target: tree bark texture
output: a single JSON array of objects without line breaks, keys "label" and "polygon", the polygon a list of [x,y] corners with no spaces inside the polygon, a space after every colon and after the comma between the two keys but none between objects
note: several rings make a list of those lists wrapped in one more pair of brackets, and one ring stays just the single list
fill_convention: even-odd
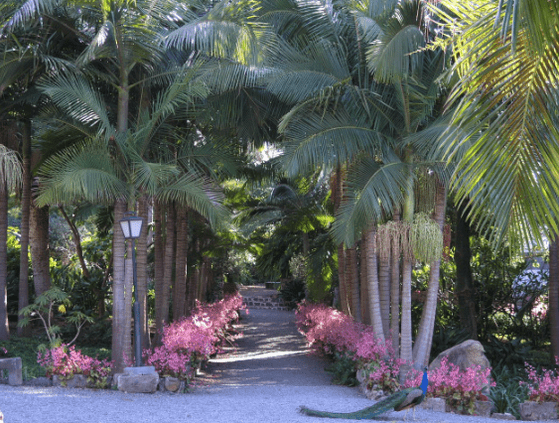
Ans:
[{"label": "tree bark texture", "polygon": [[30,237],[31,257],[35,293],[37,296],[50,289],[51,285],[49,263],[50,259],[49,240],[49,207],[45,206],[40,208],[31,203],[30,214]]},{"label": "tree bark texture", "polygon": [[366,252],[366,261],[368,280],[367,280],[369,296],[369,313],[371,317],[371,322],[376,338],[377,338],[384,342],[385,338],[382,322],[382,315],[380,301],[378,270],[378,264],[376,244],[376,228],[373,226],[367,230],[365,234]]},{"label": "tree bark texture", "polygon": [[[437,260],[433,260],[430,264],[430,274],[426,300],[424,304],[418,334],[414,346],[413,352],[414,366],[419,370],[428,364],[432,343],[436,315],[439,286],[441,256]],[[446,206],[446,188],[442,182],[437,179],[434,219],[440,230],[442,235],[444,227]]]},{"label": "tree bark texture", "polygon": [[466,218],[466,210],[462,207],[457,210],[456,218],[455,241],[456,286],[460,326],[468,331],[470,339],[477,339],[477,322],[475,300],[475,289],[472,277],[472,273],[470,264],[471,260],[470,239],[470,230],[468,222]]},{"label": "tree bark texture", "polygon": [[361,282],[360,286],[361,290],[360,292],[361,306],[361,320],[364,324],[371,325],[372,323],[370,312],[369,287],[368,269],[367,256],[368,247],[367,242],[366,232],[364,232],[361,239],[360,246],[360,278]]},{"label": "tree bark texture", "polygon": [[141,196],[138,201],[138,215],[144,219],[141,235],[136,241],[137,278],[137,283],[140,318],[141,340],[142,350],[149,348],[150,344],[149,329],[149,325],[147,313],[147,302],[148,280],[147,268],[148,256],[148,243],[149,223],[150,223],[148,210],[149,206],[149,199],[145,196]]},{"label": "tree bark texture", "polygon": [[551,341],[551,345],[552,353],[555,357],[559,357],[559,236],[556,235],[550,244],[549,275],[549,298],[548,302],[550,323]]},{"label": "tree bark texture", "polygon": [[[400,337],[400,305],[401,291],[400,268],[400,250],[399,241],[396,239],[391,239],[392,245],[390,246],[391,274],[391,292],[390,296],[391,304],[390,327],[390,336],[392,347],[397,358],[399,357]],[[400,219],[400,215],[398,210],[393,213],[393,220],[397,223]]]},{"label": "tree bark texture", "polygon": [[7,263],[8,259],[7,248],[8,211],[8,190],[5,181],[1,181],[0,184],[0,341],[5,341],[9,339],[10,334],[8,318],[7,291],[7,278],[8,274]]},{"label": "tree bark texture", "polygon": [[126,202],[122,200],[116,200],[114,207],[113,246],[113,283],[112,287],[113,293],[112,350],[112,359],[115,363],[114,368],[115,373],[122,372],[126,365],[125,361],[131,358],[125,355],[129,348],[131,342],[130,333],[130,321],[126,325],[125,318],[126,314],[125,309],[125,240],[119,222],[122,219],[127,208]]},{"label": "tree bark texture", "polygon": [[360,290],[359,285],[359,266],[357,258],[357,248],[354,246],[346,250],[346,285],[350,291],[350,312],[356,321],[360,321],[360,301],[359,294]]},{"label": "tree bark texture", "polygon": [[175,209],[173,205],[168,204],[165,223],[165,231],[164,254],[163,261],[164,271],[161,279],[155,282],[158,289],[156,293],[156,299],[158,298],[156,310],[156,329],[158,339],[161,335],[163,329],[169,318],[169,311],[170,291],[173,281],[173,273],[174,268],[173,264],[175,256]]},{"label": "tree bark texture", "polygon": [[[30,218],[31,196],[31,121],[25,120],[21,127],[22,148],[23,180],[21,206],[21,214],[20,263],[18,302],[18,312],[29,304],[29,291],[28,287],[29,271],[29,226]],[[29,325],[22,327],[18,325],[17,332],[18,336],[30,336],[31,332],[31,326]],[[24,316],[18,314],[18,324]]]},{"label": "tree bark texture", "polygon": [[187,271],[188,233],[188,225],[187,210],[183,207],[177,205],[176,209],[177,227],[176,252],[175,271],[175,282],[173,285],[173,319],[177,320],[186,315],[187,287]]}]

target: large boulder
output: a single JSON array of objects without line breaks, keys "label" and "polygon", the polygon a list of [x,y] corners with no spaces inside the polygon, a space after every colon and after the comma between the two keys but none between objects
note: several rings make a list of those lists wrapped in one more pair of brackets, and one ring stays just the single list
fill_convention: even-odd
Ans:
[{"label": "large boulder", "polygon": [[480,366],[481,370],[484,370],[490,367],[489,359],[485,356],[483,346],[479,341],[473,340],[467,340],[440,353],[429,366],[429,371],[440,367],[441,361],[444,357],[447,357],[449,363],[452,363],[457,366],[463,371],[472,367]]},{"label": "large boulder", "polygon": [[156,392],[159,382],[159,376],[154,367],[152,366],[143,366],[139,367],[128,367],[124,369],[124,373],[115,375],[117,387],[119,391],[130,393],[152,393]]}]

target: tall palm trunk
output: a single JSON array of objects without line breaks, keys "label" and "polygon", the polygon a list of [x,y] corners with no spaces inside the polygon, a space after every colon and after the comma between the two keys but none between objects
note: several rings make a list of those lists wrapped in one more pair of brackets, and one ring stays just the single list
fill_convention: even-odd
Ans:
[{"label": "tall palm trunk", "polygon": [[[412,346],[412,330],[411,299],[411,288],[412,276],[413,258],[409,248],[404,248],[402,264],[402,299],[401,322],[401,333],[400,358],[405,361],[407,365],[411,365],[413,357]],[[405,199],[402,220],[407,223],[411,224],[413,220],[415,202],[413,188],[413,179],[410,168],[410,180],[405,193]],[[411,163],[412,159],[411,152],[407,149],[404,160],[407,163]],[[406,369],[403,365],[403,370],[405,373]],[[405,376],[401,373],[400,377]]]},{"label": "tall palm trunk", "polygon": [[157,344],[162,335],[163,327],[161,323],[162,319],[160,319],[158,314],[163,307],[161,303],[163,296],[162,287],[163,289],[163,279],[165,275],[165,265],[164,261],[165,253],[164,238],[163,234],[164,228],[164,221],[163,206],[159,200],[155,198],[153,206],[153,210],[154,232],[153,237],[155,256],[154,263],[155,285],[155,339]]},{"label": "tall palm trunk", "polygon": [[50,258],[49,251],[49,207],[45,206],[40,208],[31,203],[30,214],[30,242],[32,261],[33,278],[35,291],[37,296],[48,290],[51,284],[49,264]]},{"label": "tall palm trunk", "polygon": [[10,336],[7,305],[7,279],[8,273],[7,264],[8,260],[7,247],[8,211],[8,190],[6,181],[2,181],[0,184],[0,341],[4,341],[8,340]]},{"label": "tall palm trunk", "polygon": [[[23,124],[21,129],[22,137],[22,152],[23,174],[23,180],[21,206],[21,227],[20,250],[20,266],[19,281],[18,304],[18,312],[29,304],[29,292],[28,288],[29,270],[29,260],[28,256],[29,250],[29,229],[31,197],[31,122],[27,119]],[[30,336],[31,332],[31,326],[29,325],[22,327],[18,325],[17,332],[19,336]],[[19,324],[23,316],[18,314],[18,322]]]},{"label": "tall palm trunk", "polygon": [[359,285],[359,276],[357,254],[357,248],[354,246],[346,250],[346,260],[345,264],[346,274],[346,286],[349,291],[348,296],[350,300],[350,315],[354,317],[355,320],[359,321],[361,316],[360,307],[360,301],[359,294],[360,290]]},{"label": "tall palm trunk", "polygon": [[[424,304],[418,333],[414,347],[413,353],[414,359],[414,365],[418,370],[428,364],[432,343],[435,322],[439,285],[441,257],[432,261],[430,265],[430,274],[426,300]],[[436,192],[434,219],[442,232],[444,227],[446,204],[446,188],[442,182],[437,179],[436,184],[437,185]]]},{"label": "tall palm trunk", "polygon": [[556,235],[550,245],[549,250],[550,255],[549,262],[549,313],[551,337],[551,345],[552,353],[555,357],[559,357],[559,236]]},{"label": "tall palm trunk", "polygon": [[386,337],[389,333],[390,319],[390,257],[388,254],[378,257],[379,267],[378,275],[379,285],[379,290],[381,314],[382,318],[383,331]]},{"label": "tall palm trunk", "polygon": [[113,298],[112,345],[112,359],[115,364],[114,368],[115,372],[122,372],[125,366],[125,356],[128,360],[130,357],[125,355],[126,351],[130,351],[130,347],[126,348],[126,345],[130,346],[130,322],[125,323],[125,288],[124,284],[125,276],[125,240],[119,222],[123,217],[127,207],[126,201],[121,200],[117,200],[114,206],[113,247],[113,286],[112,284]]},{"label": "tall palm trunk", "polygon": [[360,292],[361,306],[361,320],[364,324],[371,325],[372,323],[370,312],[370,302],[369,297],[370,293],[369,286],[367,255],[368,247],[367,243],[366,232],[362,236],[360,246],[360,278],[361,282],[360,286],[361,290]]},{"label": "tall palm trunk", "polygon": [[174,207],[171,203],[167,209],[167,214],[165,224],[165,240],[164,244],[163,273],[161,279],[156,280],[156,300],[158,298],[156,310],[156,327],[157,337],[159,341],[163,329],[169,318],[169,311],[170,289],[172,284],[173,274],[173,269],[175,242],[175,211]]},{"label": "tall palm trunk", "polygon": [[177,219],[176,259],[175,266],[175,282],[173,285],[173,319],[177,320],[184,316],[186,312],[187,288],[187,274],[186,270],[187,262],[188,236],[188,227],[187,212],[184,207],[177,205],[176,213]]},{"label": "tall palm trunk", "polygon": [[379,288],[378,269],[378,264],[375,234],[377,229],[373,226],[365,232],[366,254],[369,300],[369,312],[374,333],[377,338],[384,342],[385,338],[382,322],[382,316],[381,312]]},{"label": "tall palm trunk", "polygon": [[138,215],[144,219],[144,222],[140,236],[136,241],[137,281],[138,298],[140,315],[141,345],[143,350],[149,348],[150,343],[149,330],[149,325],[147,313],[147,299],[148,283],[147,264],[148,258],[147,249],[148,245],[149,221],[148,204],[150,200],[144,195],[138,199]]},{"label": "tall palm trunk", "polygon": [[475,297],[475,289],[472,277],[471,265],[470,230],[466,215],[466,211],[463,207],[459,207],[456,214],[455,245],[456,282],[456,295],[457,297],[460,326],[468,331],[470,339],[477,339],[477,321]]},{"label": "tall palm trunk", "polygon": [[[398,237],[391,237],[390,253],[391,265],[391,292],[390,296],[391,302],[390,339],[391,338],[392,347],[397,358],[399,357],[400,339],[400,296],[401,291],[400,270],[400,257],[401,255],[399,239]],[[400,214],[398,209],[393,214],[393,219],[396,223],[400,221]]]}]

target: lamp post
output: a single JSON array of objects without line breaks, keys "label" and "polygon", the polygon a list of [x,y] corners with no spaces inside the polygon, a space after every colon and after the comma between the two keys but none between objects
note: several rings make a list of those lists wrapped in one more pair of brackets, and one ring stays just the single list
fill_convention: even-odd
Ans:
[{"label": "lamp post", "polygon": [[143,218],[136,216],[134,212],[126,212],[120,221],[121,229],[126,240],[130,239],[132,242],[132,257],[133,277],[134,297],[135,301],[133,306],[134,318],[134,341],[135,347],[134,351],[135,359],[135,366],[142,366],[141,345],[140,316],[137,282],[137,272],[135,248],[135,239],[139,237],[141,233],[143,224]]}]

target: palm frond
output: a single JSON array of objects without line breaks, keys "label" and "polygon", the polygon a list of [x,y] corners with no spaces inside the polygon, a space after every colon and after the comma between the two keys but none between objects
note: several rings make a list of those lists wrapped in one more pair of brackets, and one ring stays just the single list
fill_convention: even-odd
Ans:
[{"label": "palm frond", "polygon": [[39,86],[45,94],[49,96],[55,104],[72,118],[84,125],[89,126],[98,126],[100,132],[110,136],[114,130],[105,105],[104,100],[98,91],[93,88],[87,80],[76,74],[69,73],[59,74],[56,78],[43,81]]},{"label": "palm frond", "polygon": [[408,164],[398,161],[383,164],[377,162],[371,158],[365,158],[353,166],[348,174],[348,190],[344,192],[344,200],[332,226],[332,234],[337,242],[343,242],[347,245],[354,245],[363,231],[372,224],[377,223],[385,216],[390,214],[395,206],[403,204],[404,194],[413,180],[409,179],[410,171]]},{"label": "palm frond", "polygon": [[99,142],[88,142],[70,147],[47,160],[41,169],[39,175],[41,182],[37,199],[37,204],[42,205],[64,203],[68,203],[78,200],[84,200],[94,203],[109,203],[118,198],[126,198],[129,192],[127,185],[119,177],[110,154],[105,145]]}]

